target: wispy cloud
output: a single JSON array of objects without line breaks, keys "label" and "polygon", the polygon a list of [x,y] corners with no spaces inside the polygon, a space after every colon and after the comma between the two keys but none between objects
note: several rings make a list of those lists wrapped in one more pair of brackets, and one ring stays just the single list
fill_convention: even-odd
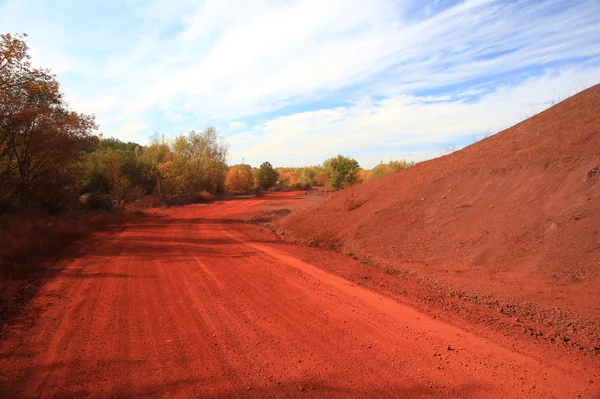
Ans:
[{"label": "wispy cloud", "polygon": [[74,108],[96,113],[105,134],[143,141],[154,131],[174,133],[216,124],[230,139],[233,157],[241,153],[257,162],[268,159],[277,164],[321,161],[320,157],[341,152],[356,156],[366,164],[378,157],[378,148],[404,155],[401,146],[428,157],[439,142],[448,142],[486,128],[495,129],[515,118],[515,113],[528,108],[541,108],[560,92],[572,92],[598,82],[597,68],[600,64],[600,3],[593,0],[526,2],[483,0],[421,2],[416,0],[307,0],[285,1],[255,0],[158,1],[80,2],[74,0],[51,4],[43,0],[0,0],[0,26],[9,31],[29,33],[35,61],[55,70]]},{"label": "wispy cloud", "polygon": [[575,88],[583,88],[600,81],[600,66],[590,69],[565,71],[529,79],[516,86],[501,86],[473,102],[459,96],[433,102],[426,98],[407,96],[366,101],[353,105],[277,117],[257,127],[252,131],[245,131],[232,137],[236,143],[231,154],[234,159],[244,157],[252,162],[258,162],[279,153],[285,153],[289,164],[306,164],[317,163],[338,153],[352,155],[361,160],[365,166],[373,167],[382,158],[404,158],[419,161],[441,153],[447,144],[468,144],[476,137],[488,133],[495,133],[539,112],[574,93]]}]

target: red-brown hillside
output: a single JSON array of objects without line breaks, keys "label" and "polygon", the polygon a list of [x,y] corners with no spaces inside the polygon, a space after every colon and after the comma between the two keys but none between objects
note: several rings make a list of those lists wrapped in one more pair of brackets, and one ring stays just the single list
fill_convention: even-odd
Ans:
[{"label": "red-brown hillside", "polygon": [[344,252],[367,258],[379,265],[410,269],[417,273],[433,275],[443,281],[482,292],[514,297],[585,312],[594,317],[598,316],[600,256],[600,84],[582,92],[513,127],[449,155],[419,164],[410,169],[333,194],[303,211],[295,213],[281,221],[282,228],[293,232],[295,236],[335,245]]}]

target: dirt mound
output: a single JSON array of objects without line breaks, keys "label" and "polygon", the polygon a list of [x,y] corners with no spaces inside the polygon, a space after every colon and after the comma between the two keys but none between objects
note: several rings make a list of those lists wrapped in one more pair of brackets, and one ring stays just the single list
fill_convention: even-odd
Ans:
[{"label": "dirt mound", "polygon": [[600,255],[600,90],[599,84],[513,127],[449,155],[419,164],[407,170],[364,183],[352,189],[334,193],[280,221],[281,228],[303,240],[334,247],[380,266],[408,270],[470,291],[476,299],[479,293],[522,298],[533,302],[587,312],[588,316],[598,319]]},{"label": "dirt mound", "polygon": [[251,222],[256,223],[267,223],[275,221],[292,213],[290,209],[285,208],[283,209],[278,209],[269,211],[265,211],[258,215],[257,215],[250,219]]}]

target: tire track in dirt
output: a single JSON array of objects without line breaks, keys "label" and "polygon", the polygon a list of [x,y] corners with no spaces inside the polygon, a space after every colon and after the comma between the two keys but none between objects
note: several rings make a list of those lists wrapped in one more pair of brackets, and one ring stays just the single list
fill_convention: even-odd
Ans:
[{"label": "tire track in dirt", "polygon": [[[437,366],[429,353],[425,354],[419,354],[414,352],[414,346],[407,351],[396,345],[384,345],[387,343],[402,340],[404,344],[409,344],[409,340],[414,336],[424,336],[422,329],[412,327],[411,336],[407,341],[406,337],[399,337],[397,329],[393,327],[391,328],[386,325],[390,322],[389,317],[385,317],[381,318],[373,314],[372,304],[367,304],[368,308],[354,306],[350,312],[336,312],[336,305],[339,305],[339,298],[335,297],[336,301],[331,304],[326,304],[327,300],[318,291],[316,297],[314,284],[311,284],[310,288],[304,288],[308,285],[304,279],[294,282],[293,279],[298,280],[298,276],[291,272],[286,280],[286,284],[291,285],[298,290],[295,296],[304,296],[303,305],[308,308],[312,306],[324,307],[325,304],[329,305],[326,312],[332,315],[338,314],[338,322],[342,323],[351,322],[354,328],[365,330],[360,332],[364,336],[360,337],[363,342],[357,349],[360,351],[366,347],[370,350],[375,346],[385,346],[387,350],[391,350],[401,357],[413,359],[422,366],[429,367],[433,369]],[[332,349],[327,347],[335,344],[326,340],[324,345],[316,345],[317,353],[330,353]],[[327,326],[321,326],[321,332],[324,333],[318,337],[323,340],[323,335],[336,337],[340,335],[338,331],[323,331],[328,329]],[[351,304],[357,296],[356,293],[362,293],[363,289],[359,288],[353,287],[353,292],[350,293],[349,298],[345,298],[347,303]],[[412,318],[408,317],[408,322],[402,314],[401,321],[407,324],[415,322],[419,323],[420,317]],[[305,332],[301,335],[302,330],[294,330],[303,337],[311,337],[310,332]],[[425,379],[428,387],[434,386],[433,380]],[[443,386],[453,385],[451,381],[455,378],[449,378],[447,382]],[[437,349],[444,346],[437,341]],[[381,369],[389,368],[389,365],[381,365]],[[435,347],[431,347],[431,353],[436,352]],[[415,312],[409,309],[402,308],[402,311],[407,311]],[[386,312],[393,311],[393,307],[385,310]],[[380,378],[383,379],[384,373],[380,371]],[[340,352],[344,352],[344,348],[338,348]],[[397,374],[391,380],[397,380]],[[418,380],[420,376],[411,376]],[[388,319],[383,321],[384,325],[379,319]],[[350,282],[343,283],[350,286]],[[352,343],[348,343],[347,346],[352,346]],[[365,357],[362,352],[359,356]],[[376,345],[370,344],[376,341]],[[460,377],[460,373],[457,373],[457,377]],[[415,381],[409,381],[414,385]],[[263,260],[260,262],[264,263],[267,261]],[[410,370],[407,374],[411,375]],[[253,278],[249,280],[257,280]],[[384,298],[376,298],[381,300]],[[358,361],[361,359],[354,359]]]},{"label": "tire track in dirt", "polygon": [[[565,370],[554,364],[543,364],[462,330],[430,318],[406,306],[334,276],[262,242],[252,242],[226,221],[265,203],[263,198],[165,210],[162,218],[143,221],[130,227],[75,261],[41,291],[31,308],[43,309],[36,324],[19,328],[3,342],[0,354],[1,397],[66,397],[81,396],[104,397],[342,397],[573,397],[580,393],[589,398],[598,393],[587,386],[588,373],[581,370]],[[50,297],[56,304],[46,307]]]},{"label": "tire track in dirt", "polygon": [[[75,281],[76,288],[70,293],[63,296],[72,298],[72,301],[68,302],[58,314],[62,316],[59,323],[53,328],[54,332],[51,338],[46,355],[41,365],[42,373],[25,386],[27,395],[39,395],[46,390],[52,392],[56,385],[63,383],[64,369],[72,362],[78,362],[78,368],[83,367],[79,362],[79,356],[73,353],[74,346],[69,345],[71,337],[70,326],[78,325],[78,335],[84,335],[89,338],[83,341],[88,343],[92,327],[91,323],[81,323],[85,315],[92,315],[98,304],[98,297],[107,281],[103,279],[97,284],[93,284],[81,277],[85,274],[84,270],[88,268],[89,264],[93,263],[91,259],[86,259],[82,266],[65,270],[62,274]],[[111,242],[107,246],[123,246],[117,242]],[[77,349],[86,351],[89,347]],[[53,330],[47,329],[48,333]]]}]

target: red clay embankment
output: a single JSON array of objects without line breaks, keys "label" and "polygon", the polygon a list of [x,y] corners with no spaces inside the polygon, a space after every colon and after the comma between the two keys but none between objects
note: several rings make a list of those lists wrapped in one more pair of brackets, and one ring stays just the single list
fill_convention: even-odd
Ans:
[{"label": "red clay embankment", "polygon": [[[600,86],[595,86],[513,127],[449,155],[419,164],[407,170],[330,195],[308,208],[292,214],[281,221],[280,228],[300,240],[334,247],[349,255],[387,270],[392,274],[411,277],[424,281],[449,295],[495,307],[501,313],[533,320],[549,329],[549,338],[582,345],[582,350],[597,352],[600,348],[599,333],[600,296]],[[554,330],[562,332],[555,336],[550,335]]]}]

